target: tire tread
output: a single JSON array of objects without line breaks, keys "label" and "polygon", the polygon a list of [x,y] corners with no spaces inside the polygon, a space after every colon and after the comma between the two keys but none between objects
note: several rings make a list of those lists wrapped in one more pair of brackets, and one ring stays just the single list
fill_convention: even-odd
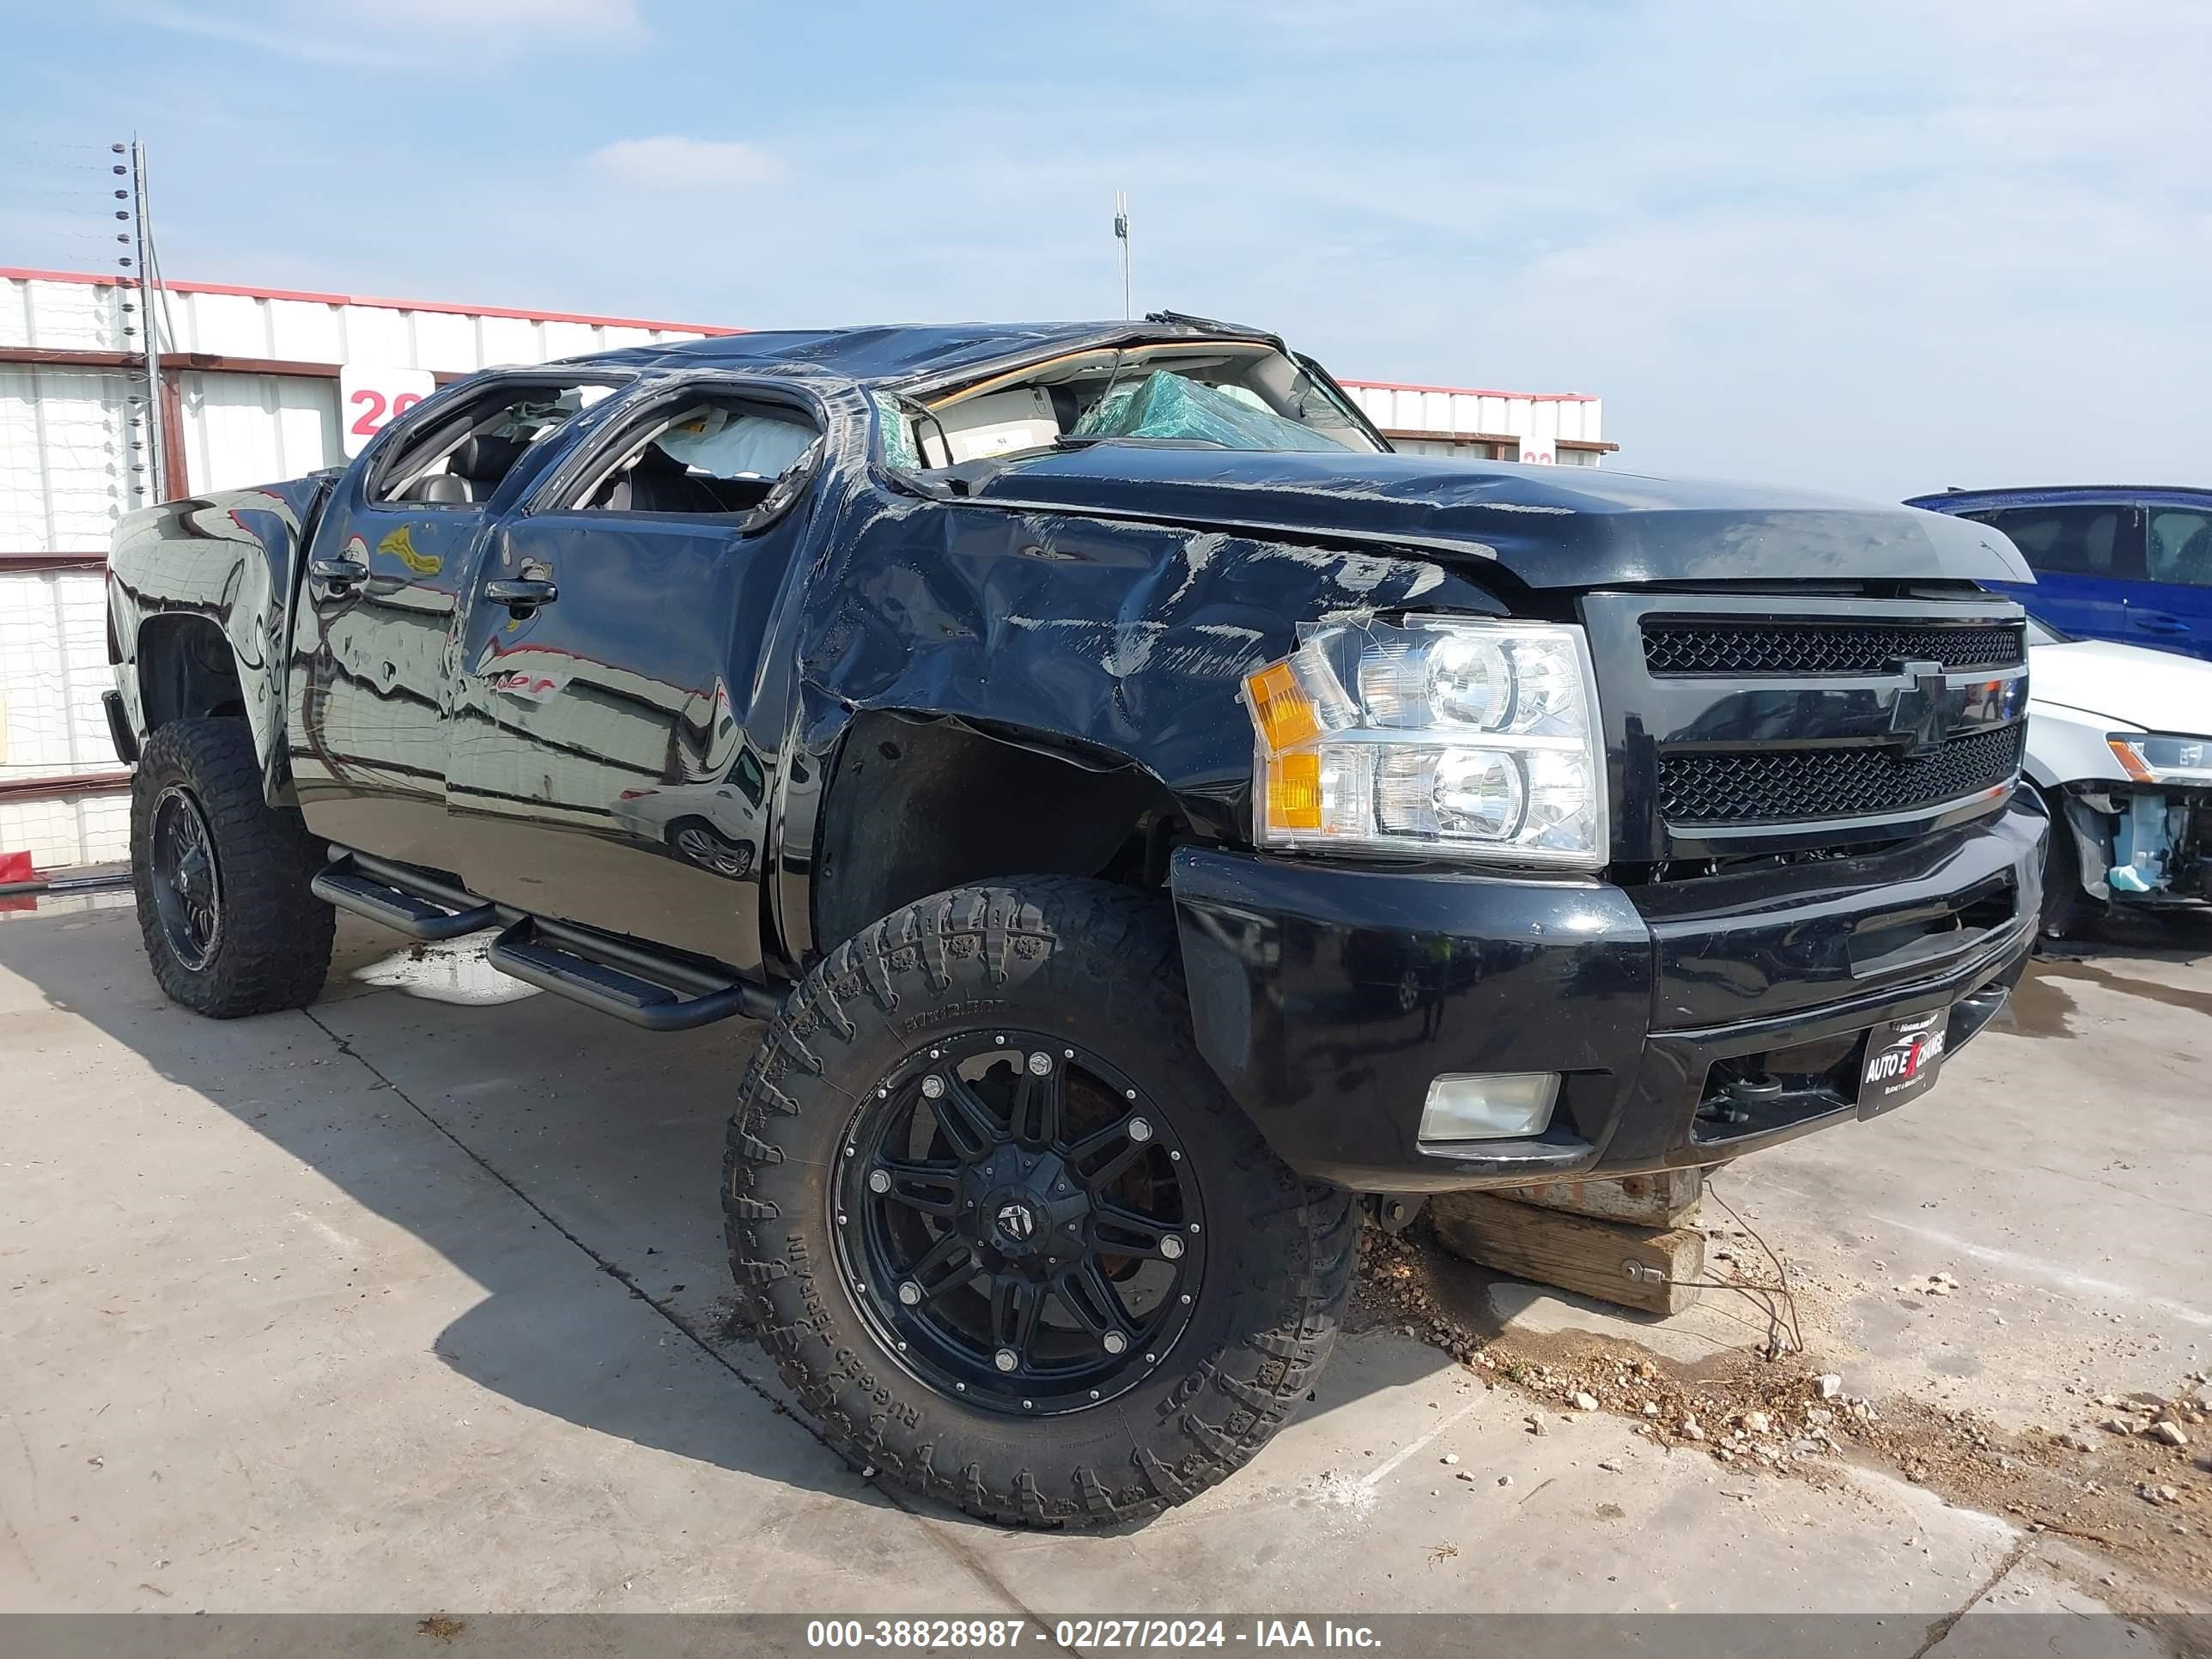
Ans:
[{"label": "tire tread", "polygon": [[[147,740],[133,782],[131,812],[132,876],[143,936],[154,977],[170,998],[210,1018],[231,1018],[305,1007],[319,996],[325,981],[335,931],[334,910],[313,895],[309,884],[320,860],[319,848],[296,809],[270,805],[264,795],[261,770],[247,723],[240,718],[176,720],[157,728]],[[199,971],[185,967],[169,947],[155,908],[149,844],[154,803],[172,781],[184,781],[198,799],[213,841],[222,895],[222,931],[214,958]]]}]

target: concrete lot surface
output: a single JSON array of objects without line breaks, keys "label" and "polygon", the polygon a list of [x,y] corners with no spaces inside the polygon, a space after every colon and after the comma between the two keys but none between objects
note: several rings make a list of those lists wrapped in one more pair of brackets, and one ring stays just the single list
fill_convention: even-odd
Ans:
[{"label": "concrete lot surface", "polygon": [[[2127,1611],[2148,1625],[2054,1620],[2039,1651],[2155,1653],[2177,1640],[2155,1615],[2209,1606],[2212,1420],[2175,1450],[2098,1426],[2131,1395],[2193,1399],[2212,1360],[2211,927],[2176,924],[2040,966],[2004,1023],[1954,1059],[1937,1093],[1901,1112],[1747,1159],[1716,1181],[1746,1225],[1708,1206],[1717,1273],[1766,1271],[1753,1231],[1788,1261],[1806,1352],[1772,1361],[1772,1378],[1832,1370],[1881,1425],[1771,1468],[1657,1431],[1633,1410],[1574,1411],[1559,1379],[1649,1364],[1675,1400],[1740,1375],[1769,1323],[1750,1298],[1720,1291],[1663,1325],[1489,1276],[1421,1246],[1383,1247],[1376,1259],[1422,1285],[1419,1317],[1374,1283],[1313,1405],[1241,1479],[1147,1527],[1071,1538],[1004,1534],[877,1488],[815,1440],[758,1350],[730,1334],[716,1191],[722,1127],[751,1030],[650,1037],[500,978],[466,941],[424,954],[345,922],[326,999],[306,1013],[216,1024],[166,1004],[144,969],[128,899],[53,900],[0,922],[0,1609],[42,1610],[1027,1612],[1847,1611],[1883,1613],[1899,1655],[1995,1651],[1968,1610]],[[1486,1346],[1490,1364],[1465,1364],[1426,1338]]]}]

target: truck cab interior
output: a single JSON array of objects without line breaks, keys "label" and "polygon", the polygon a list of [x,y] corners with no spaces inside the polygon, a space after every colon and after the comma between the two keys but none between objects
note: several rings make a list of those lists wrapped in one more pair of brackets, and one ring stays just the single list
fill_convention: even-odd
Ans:
[{"label": "truck cab interior", "polygon": [[793,410],[727,397],[708,396],[671,408],[634,428],[573,494],[577,505],[592,510],[715,514],[749,514],[764,504],[781,478],[805,464],[817,440],[816,428]]},{"label": "truck cab interior", "polygon": [[[782,475],[805,459],[816,439],[815,427],[794,410],[724,396],[704,396],[669,404],[635,426],[569,496],[566,505],[600,511],[739,515],[759,508]],[[498,390],[452,416],[404,448],[386,468],[376,498],[398,502],[469,504],[488,501],[532,448],[615,389],[602,384],[540,384]]]},{"label": "truck cab interior", "polygon": [[379,470],[369,488],[373,501],[469,505],[488,501],[532,447],[614,390],[611,385],[587,381],[570,385],[538,381],[494,389],[408,440]]}]

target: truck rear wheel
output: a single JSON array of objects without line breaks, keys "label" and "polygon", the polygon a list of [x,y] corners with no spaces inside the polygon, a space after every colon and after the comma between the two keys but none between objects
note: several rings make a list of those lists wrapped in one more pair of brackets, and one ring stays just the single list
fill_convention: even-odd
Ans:
[{"label": "truck rear wheel", "polygon": [[246,720],[234,719],[177,720],[156,729],[149,738],[133,781],[131,836],[132,873],[143,941],[154,975],[167,996],[205,1016],[227,1018],[305,1006],[318,996],[325,979],[334,933],[334,912],[309,891],[318,850],[297,811],[270,806],[264,798],[260,769]]},{"label": "truck rear wheel", "polygon": [[726,1224],[741,1299],[787,1381],[847,1457],[987,1520],[1043,1528],[1139,1519],[1198,1495],[1248,1462],[1305,1400],[1333,1345],[1354,1260],[1350,1196],[1304,1182],[1275,1158],[1194,1050],[1172,915],[1165,902],[1102,883],[1044,878],[941,894],[903,908],[833,951],[790,995],[742,1084],[725,1164]]}]

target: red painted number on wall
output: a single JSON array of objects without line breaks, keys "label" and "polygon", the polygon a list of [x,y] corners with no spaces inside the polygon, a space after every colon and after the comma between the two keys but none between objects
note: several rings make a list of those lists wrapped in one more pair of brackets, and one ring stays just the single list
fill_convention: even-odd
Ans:
[{"label": "red painted number on wall", "polygon": [[403,392],[387,401],[384,393],[372,388],[361,388],[352,392],[349,402],[361,410],[349,428],[351,434],[366,438],[373,436],[390,420],[404,414],[422,400],[415,392]]}]

